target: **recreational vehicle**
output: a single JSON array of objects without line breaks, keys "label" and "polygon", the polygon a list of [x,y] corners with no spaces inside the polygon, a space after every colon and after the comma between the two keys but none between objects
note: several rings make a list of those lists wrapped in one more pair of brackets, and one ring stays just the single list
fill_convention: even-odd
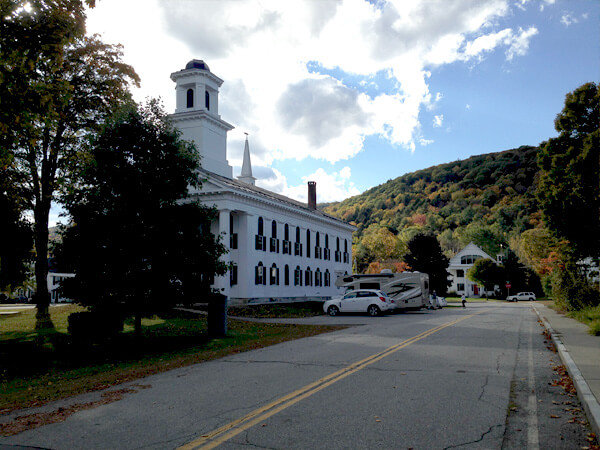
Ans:
[{"label": "recreational vehicle", "polygon": [[418,310],[429,307],[429,278],[428,274],[417,272],[411,272],[393,273],[389,271],[382,271],[382,273],[376,274],[356,274],[339,276],[336,281],[335,286],[346,288],[346,291],[357,289],[377,289],[383,291],[394,301],[395,309],[404,310]]}]

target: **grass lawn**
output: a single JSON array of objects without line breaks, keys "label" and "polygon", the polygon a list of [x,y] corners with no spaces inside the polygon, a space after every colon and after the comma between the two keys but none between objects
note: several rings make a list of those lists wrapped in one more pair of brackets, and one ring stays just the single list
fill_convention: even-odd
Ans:
[{"label": "grass lawn", "polygon": [[131,323],[127,323],[122,334],[101,344],[86,344],[74,342],[67,333],[68,315],[84,309],[74,305],[51,307],[51,317],[56,329],[42,332],[35,330],[35,309],[23,311],[17,315],[0,317],[0,390],[0,414],[26,407],[41,405],[50,401],[100,389],[172,369],[219,358],[227,355],[264,347],[282,342],[345,328],[341,326],[317,326],[256,323],[230,319],[228,323],[228,336],[213,340],[206,334],[207,328],[206,316],[176,311],[143,321],[143,339],[138,339],[133,335]]},{"label": "grass lawn", "polygon": [[567,316],[575,319],[582,323],[588,325],[589,329],[589,333],[595,336],[600,336],[600,305],[595,307],[589,307],[579,311],[568,312]]}]

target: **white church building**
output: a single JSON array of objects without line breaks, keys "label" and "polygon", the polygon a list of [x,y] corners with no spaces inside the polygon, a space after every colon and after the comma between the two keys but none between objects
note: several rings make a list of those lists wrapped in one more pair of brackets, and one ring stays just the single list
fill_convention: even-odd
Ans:
[{"label": "white church building", "polygon": [[194,141],[201,157],[199,175],[203,181],[200,190],[190,190],[189,199],[200,201],[207,206],[215,206],[219,217],[212,223],[212,233],[222,236],[222,241],[229,251],[223,258],[232,267],[227,275],[215,278],[213,287],[228,297],[230,304],[324,300],[343,293],[335,286],[336,276],[351,273],[351,250],[353,226],[318,210],[316,206],[316,183],[308,182],[308,205],[256,186],[252,171],[249,144],[246,138],[241,174],[235,180],[226,155],[227,133],[234,127],[220,118],[218,111],[218,93],[223,81],[212,73],[205,61],[193,60],[182,70],[171,74],[171,78],[176,84],[176,111],[171,116],[172,123],[181,131],[184,139]]}]

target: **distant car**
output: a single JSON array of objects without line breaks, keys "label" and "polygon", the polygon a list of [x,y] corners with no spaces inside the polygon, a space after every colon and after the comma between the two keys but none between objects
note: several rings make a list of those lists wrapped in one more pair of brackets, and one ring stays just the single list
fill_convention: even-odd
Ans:
[{"label": "distant car", "polygon": [[341,313],[366,313],[372,316],[377,316],[393,308],[393,302],[386,294],[379,290],[370,289],[351,290],[341,297],[324,302],[323,310],[331,316],[335,316]]},{"label": "distant car", "polygon": [[515,295],[508,296],[506,300],[511,302],[522,301],[532,301],[536,300],[536,295],[532,292],[520,292]]}]

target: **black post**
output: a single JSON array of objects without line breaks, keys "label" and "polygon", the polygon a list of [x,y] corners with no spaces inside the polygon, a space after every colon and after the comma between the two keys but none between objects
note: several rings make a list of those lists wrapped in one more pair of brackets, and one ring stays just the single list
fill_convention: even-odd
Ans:
[{"label": "black post", "polygon": [[227,333],[227,296],[219,293],[211,294],[208,306],[208,332],[211,337],[224,337]]}]

